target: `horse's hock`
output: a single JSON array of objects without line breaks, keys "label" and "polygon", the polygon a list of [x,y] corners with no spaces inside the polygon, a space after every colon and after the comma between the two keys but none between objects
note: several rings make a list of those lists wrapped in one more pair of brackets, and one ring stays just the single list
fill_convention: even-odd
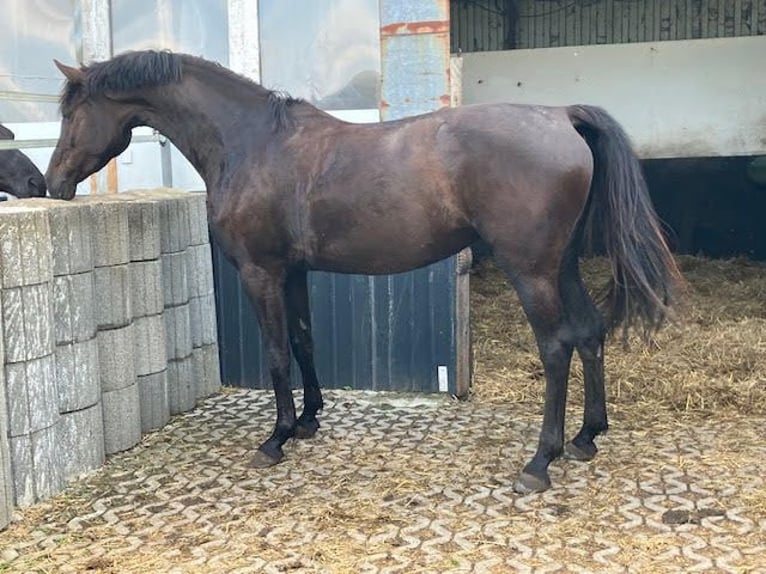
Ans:
[{"label": "horse's hock", "polygon": [[66,482],[103,464],[106,455],[134,447],[145,433],[162,427],[171,416],[193,408],[197,400],[215,393],[220,387],[211,255],[208,239],[205,195],[163,189],[77,198],[71,202],[43,199],[16,201],[0,206],[0,343],[4,366],[0,373],[0,529],[10,522],[14,506],[29,505],[60,491]]}]

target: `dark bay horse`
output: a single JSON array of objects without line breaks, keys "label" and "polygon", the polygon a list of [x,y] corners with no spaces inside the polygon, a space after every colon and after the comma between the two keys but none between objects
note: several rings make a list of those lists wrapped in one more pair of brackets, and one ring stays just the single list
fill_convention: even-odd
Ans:
[{"label": "dark bay horse", "polygon": [[[584,364],[585,408],[581,430],[567,446],[569,455],[586,461],[596,455],[595,437],[607,429],[602,350],[607,332],[620,326],[655,331],[665,320],[681,277],[665,243],[635,156],[621,127],[603,110],[590,106],[550,107],[502,104],[466,106],[379,124],[356,125],[340,121],[305,102],[278,95],[214,63],[187,55],[147,51],[129,53],[79,69],[55,62],[67,80],[61,99],[62,131],[46,175],[52,197],[71,199],[78,183],[127,148],[133,126],[150,125],[166,135],[191,162],[206,182],[210,227],[238,271],[259,315],[277,404],[276,428],[255,454],[253,465],[261,467],[280,462],[287,439],[311,437],[318,430],[317,412],[324,406],[314,366],[307,286],[307,270],[365,274],[391,274],[419,268],[453,254],[481,238],[492,247],[495,259],[518,293],[537,340],[546,378],[546,400],[538,449],[515,483],[518,492],[540,491],[549,487],[548,465],[564,451],[564,417],[570,361],[575,348]],[[611,258],[614,276],[600,312],[579,279],[578,257],[584,236],[598,232]],[[304,410],[298,418],[289,385],[290,348],[300,368],[304,387]]]},{"label": "dark bay horse", "polygon": [[[46,185],[42,174],[31,160],[21,151],[14,149],[0,150],[0,192],[19,198],[46,196]],[[0,125],[0,140],[15,140],[15,134],[7,127]],[[5,201],[8,196],[0,194],[0,201]]]}]

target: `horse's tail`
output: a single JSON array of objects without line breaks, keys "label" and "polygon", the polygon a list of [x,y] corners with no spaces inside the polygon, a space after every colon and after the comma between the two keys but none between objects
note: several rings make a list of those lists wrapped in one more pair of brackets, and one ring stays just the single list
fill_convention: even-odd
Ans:
[{"label": "horse's tail", "polygon": [[659,220],[653,207],[638,159],[633,150],[629,138],[617,121],[600,107],[577,105],[566,108],[575,128],[589,145],[594,158],[594,170],[587,211],[583,215],[583,229],[592,236],[597,233],[612,264],[612,276],[601,298],[607,326],[610,331],[622,326],[626,334],[628,327],[637,326],[646,337],[658,329],[665,322],[683,284],[683,280],[664,238]]}]

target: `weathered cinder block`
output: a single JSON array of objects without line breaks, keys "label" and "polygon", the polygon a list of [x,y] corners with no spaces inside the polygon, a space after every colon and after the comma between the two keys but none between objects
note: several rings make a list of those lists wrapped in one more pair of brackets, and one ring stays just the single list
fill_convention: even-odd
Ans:
[{"label": "weathered cinder block", "polygon": [[134,318],[159,314],[164,310],[164,298],[162,275],[162,265],[159,259],[147,261],[133,262],[129,264],[130,270],[131,296],[132,313]]},{"label": "weathered cinder block", "polygon": [[163,313],[166,327],[166,352],[168,360],[173,359],[179,359],[187,357],[192,353],[192,347],[190,313],[190,307],[188,303],[174,307],[166,307]]},{"label": "weathered cinder block", "polygon": [[94,305],[96,312],[96,322],[99,329],[107,329],[125,326],[133,319],[130,274],[130,266],[126,264],[104,267],[98,267],[93,270],[95,298]]},{"label": "weathered cinder block", "polygon": [[90,205],[92,213],[92,240],[94,263],[94,267],[105,267],[126,264],[130,261],[128,222],[126,201],[113,200],[96,195],[82,198],[82,201]]},{"label": "weathered cinder block", "polygon": [[29,435],[36,431],[53,426],[59,420],[58,397],[55,369],[55,363],[53,355],[20,363],[10,363],[5,365],[5,376],[9,429],[10,436]]},{"label": "weathered cinder block", "polygon": [[105,454],[108,455],[131,448],[137,444],[141,437],[141,424],[139,391],[137,383],[121,389],[102,393],[102,403],[104,431],[104,442]]},{"label": "weathered cinder block", "polygon": [[14,437],[10,438],[12,458],[11,465],[13,477],[16,505],[21,506],[27,506],[51,496],[61,490],[64,483],[62,471],[66,454],[59,446],[59,425],[54,426],[36,431],[30,435]]},{"label": "weathered cinder block", "polygon": [[93,406],[100,400],[101,390],[99,354],[97,340],[94,338],[87,341],[57,346],[55,351],[56,371],[56,380],[59,400],[58,407],[60,413],[65,413],[82,410]]},{"label": "weathered cinder block", "polygon": [[63,415],[59,424],[59,441],[60,449],[65,453],[61,470],[62,476],[65,481],[71,480],[102,465],[105,459],[104,442],[104,427],[101,403],[98,403],[85,409],[67,413]]},{"label": "weathered cinder block", "polygon": [[53,276],[57,276],[87,272],[93,269],[93,252],[91,238],[92,215],[90,205],[85,203],[79,198],[69,201],[63,201],[44,198],[34,198],[21,201],[26,206],[44,208],[48,213],[51,239]]},{"label": "weathered cinder block", "polygon": [[[4,529],[11,521],[14,505],[14,501],[13,476],[11,470],[11,451],[8,428],[8,415],[6,403],[6,392],[4,378],[4,370],[0,368],[0,530]],[[0,338],[0,346],[2,346],[2,338]]]},{"label": "weathered cinder block", "polygon": [[207,243],[206,245],[190,246],[187,251],[188,257],[188,265],[187,263],[188,275],[189,297],[199,297],[209,295],[214,292],[214,283],[212,261],[212,252],[210,247]]},{"label": "weathered cinder block", "polygon": [[159,203],[138,197],[134,197],[130,194],[124,194],[130,196],[132,200],[126,204],[128,218],[129,238],[129,256],[131,261],[147,261],[159,258],[161,252],[160,229],[160,210]]},{"label": "weathered cinder block", "polygon": [[191,298],[189,302],[192,345],[194,348],[215,343],[217,342],[217,326],[215,300],[214,293],[206,296]]},{"label": "weathered cinder block", "polygon": [[221,387],[221,383],[219,357],[218,344],[212,344],[193,349],[192,359],[193,361],[193,376],[196,387],[196,398],[200,399],[208,397],[220,391]]},{"label": "weathered cinder block", "polygon": [[188,302],[190,294],[188,264],[189,260],[187,251],[162,254],[161,258],[162,266],[163,298],[165,306],[174,306],[183,304]]},{"label": "weathered cinder block", "polygon": [[135,319],[133,323],[134,335],[134,347],[135,369],[136,375],[141,376],[157,373],[165,370],[167,365],[165,324],[164,317],[160,314]]},{"label": "weathered cinder block", "polygon": [[207,194],[203,192],[190,192],[189,197],[190,238],[190,246],[202,245],[209,243],[208,219],[207,214]]},{"label": "weathered cinder block", "polygon": [[4,289],[0,292],[2,302],[3,332],[5,348],[5,362],[18,362],[46,356],[53,352],[54,341],[53,310],[51,298],[51,282]]},{"label": "weathered cinder block", "polygon": [[13,206],[11,201],[0,205],[0,283],[4,288],[36,284],[50,281],[52,277],[51,240],[48,213],[45,209]]},{"label": "weathered cinder block", "polygon": [[158,429],[164,426],[168,421],[170,417],[167,371],[164,370],[160,372],[138,377],[138,382],[140,399],[141,419],[141,428],[143,433]]},{"label": "weathered cinder block", "polygon": [[171,415],[173,415],[189,411],[195,407],[197,392],[194,376],[193,361],[192,356],[182,359],[169,361],[167,369],[169,405]]},{"label": "weathered cinder block", "polygon": [[92,272],[54,277],[52,285],[53,289],[53,310],[55,342],[58,345],[89,340],[95,336],[97,326],[96,322],[95,307],[94,277]]},{"label": "weathered cinder block", "polygon": [[102,392],[115,391],[134,385],[136,381],[134,350],[134,337],[133,324],[121,328],[99,331],[96,338],[98,345],[99,367],[101,388]]}]

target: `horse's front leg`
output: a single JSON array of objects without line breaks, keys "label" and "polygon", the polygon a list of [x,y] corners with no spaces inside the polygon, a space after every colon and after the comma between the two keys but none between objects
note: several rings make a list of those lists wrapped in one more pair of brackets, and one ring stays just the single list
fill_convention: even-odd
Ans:
[{"label": "horse's front leg", "polygon": [[276,400],[277,418],[273,433],[258,449],[252,463],[256,467],[261,468],[271,466],[281,461],[284,456],[282,447],[286,441],[294,435],[296,419],[295,407],[289,381],[290,356],[286,307],[284,293],[286,272],[282,269],[264,269],[251,264],[240,265],[241,278],[257,312],[261,329],[265,342],[268,363]]},{"label": "horse's front leg", "polygon": [[295,438],[309,438],[313,436],[320,426],[316,415],[323,407],[323,400],[315,368],[313,356],[313,344],[307,280],[307,273],[304,269],[289,273],[285,286],[285,292],[287,304],[288,324],[291,348],[301,371],[304,391],[304,408],[296,423],[295,432]]}]

